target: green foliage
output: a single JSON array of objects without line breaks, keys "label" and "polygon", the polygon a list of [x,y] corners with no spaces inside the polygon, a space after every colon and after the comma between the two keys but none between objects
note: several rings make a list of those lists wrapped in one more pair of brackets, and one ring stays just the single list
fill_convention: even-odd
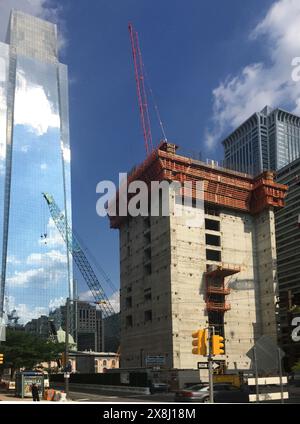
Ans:
[{"label": "green foliage", "polygon": [[63,352],[65,347],[63,343],[55,343],[38,336],[22,331],[7,329],[6,338],[6,342],[1,343],[1,351],[4,355],[5,361],[5,367],[9,366],[14,370],[24,367],[28,369],[32,369],[36,365],[42,362],[48,362],[52,360],[56,360],[61,352]]},{"label": "green foliage", "polygon": [[300,305],[293,305],[291,309],[290,310],[291,312],[296,313],[300,313]]},{"label": "green foliage", "polygon": [[299,361],[296,363],[295,364],[292,368],[292,371],[295,372],[300,371],[300,361]]}]

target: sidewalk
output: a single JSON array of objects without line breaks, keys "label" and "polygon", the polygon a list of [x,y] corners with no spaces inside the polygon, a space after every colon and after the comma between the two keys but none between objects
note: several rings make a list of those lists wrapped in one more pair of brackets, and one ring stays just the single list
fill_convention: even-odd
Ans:
[{"label": "sidewalk", "polygon": [[[0,390],[0,403],[3,402],[7,403],[8,402],[19,402],[32,403],[33,401],[31,397],[29,399],[28,397],[24,398],[16,397],[14,394],[14,392],[11,393],[5,390],[1,389]],[[38,403],[59,403],[57,402],[44,400],[43,398],[40,398],[40,402]]]},{"label": "sidewalk", "polygon": [[32,398],[24,398],[24,399],[17,397],[14,396],[14,393],[9,393],[6,391],[4,391],[0,390],[0,403],[1,401],[8,402],[33,402]]}]

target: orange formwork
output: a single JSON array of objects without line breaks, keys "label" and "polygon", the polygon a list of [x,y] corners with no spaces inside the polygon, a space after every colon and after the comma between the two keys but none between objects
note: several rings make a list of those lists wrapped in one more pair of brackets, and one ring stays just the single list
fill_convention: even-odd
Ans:
[{"label": "orange formwork", "polygon": [[[158,148],[150,154],[147,158],[141,165],[134,169],[128,177],[128,185],[131,181],[140,180],[146,182],[150,187],[151,181],[161,181],[166,180],[170,182],[175,181],[181,182],[192,181],[192,197],[197,199],[196,181],[204,181],[204,201],[211,204],[242,211],[255,215],[269,207],[274,207],[279,208],[284,206],[284,200],[287,190],[287,186],[274,182],[274,173],[267,171],[256,177],[205,163],[194,159],[176,154],[177,146],[163,141]],[[112,228],[119,228],[121,224],[126,217],[114,216],[110,216],[110,224]],[[116,202],[118,206],[118,198]]]},{"label": "orange formwork", "polygon": [[[230,295],[230,288],[225,286],[225,278],[232,275],[236,274],[240,272],[240,267],[233,265],[226,264],[222,263],[222,265],[209,265],[206,274],[205,272],[206,288],[206,307],[208,311],[218,312],[223,314],[231,309],[231,305],[227,302],[225,296]],[[219,295],[217,301],[212,299],[212,295]]]}]

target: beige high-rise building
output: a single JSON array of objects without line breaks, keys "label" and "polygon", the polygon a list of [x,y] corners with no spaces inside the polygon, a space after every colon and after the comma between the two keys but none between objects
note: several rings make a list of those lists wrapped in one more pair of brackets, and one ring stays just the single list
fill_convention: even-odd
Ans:
[{"label": "beige high-rise building", "polygon": [[[128,181],[141,180],[150,185],[152,181],[177,181],[183,184],[186,180],[193,183],[191,206],[181,206],[178,195],[171,187],[169,191],[170,216],[111,217],[111,227],[120,229],[121,294],[121,366],[127,368],[143,367],[156,365],[168,369],[196,369],[199,356],[192,354],[192,331],[214,324],[216,334],[225,337],[225,355],[216,358],[224,361],[229,369],[249,369],[251,365],[247,352],[261,335],[268,335],[276,339],[275,305],[276,301],[276,254],[274,220],[274,208],[283,206],[286,187],[274,182],[272,173],[266,172],[256,178],[195,160],[177,154],[175,145],[163,142],[130,177]],[[203,181],[204,206],[202,210],[194,207],[200,194],[195,187],[197,181]],[[199,214],[201,225],[193,225],[192,214]],[[178,208],[182,208],[185,213],[178,217]]]}]

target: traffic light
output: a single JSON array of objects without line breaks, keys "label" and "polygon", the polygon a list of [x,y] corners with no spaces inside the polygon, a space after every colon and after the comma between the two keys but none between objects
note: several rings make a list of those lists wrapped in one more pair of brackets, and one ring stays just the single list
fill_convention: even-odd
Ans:
[{"label": "traffic light", "polygon": [[225,353],[224,346],[224,338],[221,336],[217,335],[213,335],[212,338],[212,355],[222,355]]},{"label": "traffic light", "polygon": [[0,353],[0,365],[4,363],[4,354]]},{"label": "traffic light", "polygon": [[207,329],[199,329],[199,330],[193,333],[192,334],[193,339],[192,344],[194,347],[192,350],[193,355],[194,354],[201,355],[206,355],[207,353]]}]

